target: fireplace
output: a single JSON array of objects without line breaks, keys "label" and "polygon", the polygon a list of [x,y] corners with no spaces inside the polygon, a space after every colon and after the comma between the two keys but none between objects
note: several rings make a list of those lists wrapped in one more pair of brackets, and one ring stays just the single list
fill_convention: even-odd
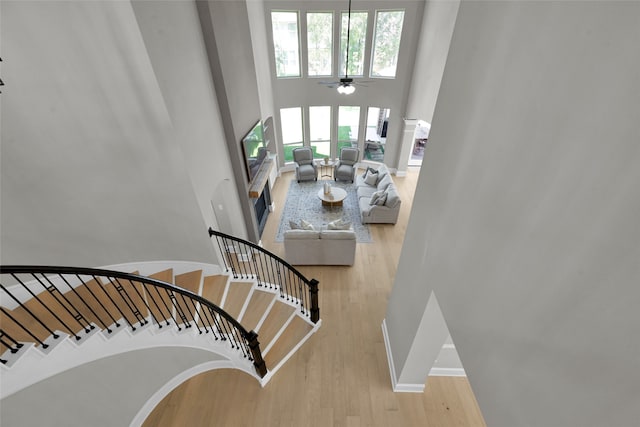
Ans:
[{"label": "fireplace", "polygon": [[271,202],[270,194],[268,185],[265,185],[262,192],[258,198],[254,199],[254,205],[257,223],[258,225],[258,235],[261,236],[264,229],[269,212],[269,206]]}]

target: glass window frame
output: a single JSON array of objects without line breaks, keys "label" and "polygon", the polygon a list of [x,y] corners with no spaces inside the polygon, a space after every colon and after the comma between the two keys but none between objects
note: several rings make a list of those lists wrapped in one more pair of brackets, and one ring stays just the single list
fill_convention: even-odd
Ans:
[{"label": "glass window frame", "polygon": [[[388,10],[376,10],[374,16],[373,31],[370,51],[371,54],[369,72],[369,77],[373,78],[388,79],[396,79],[398,62],[400,53],[400,49],[402,42],[402,34],[404,26],[405,9],[390,9]],[[378,26],[379,22],[379,16],[384,13],[402,13],[402,24],[399,30],[399,38],[397,41],[397,50],[395,53],[395,58],[394,71],[393,75],[386,75],[373,73],[376,67],[375,63],[377,57],[376,53],[379,47],[379,43],[377,43],[377,38],[379,30]]]},{"label": "glass window frame", "polygon": [[[329,105],[310,105],[308,109],[309,137],[309,144],[312,149],[314,154],[314,158],[318,158],[331,157],[332,145],[331,135],[332,117],[332,107]],[[312,126],[313,118],[312,109],[315,108],[327,108],[328,110],[327,119],[328,117],[328,123],[326,123],[326,129],[328,137],[327,139],[313,139]],[[322,152],[322,154],[318,149],[318,145],[326,146],[328,150],[326,153]]]},{"label": "glass window frame", "polygon": [[[306,52],[306,67],[307,77],[328,77],[333,76],[334,62],[334,54],[335,42],[334,37],[335,15],[334,11],[326,10],[328,11],[307,11],[305,16],[306,20],[306,36],[307,36],[305,48]],[[309,19],[310,15],[330,15],[330,27],[327,32],[330,36],[330,44],[328,56],[328,73],[312,73],[311,66],[311,51],[310,47],[312,44],[309,38],[310,37],[309,26]]]},{"label": "glass window frame", "polygon": [[[354,19],[354,15],[364,15],[364,25],[361,54],[362,58],[358,63],[359,68],[361,68],[361,73],[352,73],[346,70],[346,48],[347,28],[344,24],[346,18],[348,23],[348,11],[340,11],[340,18],[339,41],[339,62],[338,75],[342,77],[346,75],[350,77],[364,77],[365,74],[366,58],[368,52],[367,45],[368,38],[369,14],[369,10],[361,11],[355,11],[351,10],[351,23]],[[353,35],[353,25],[351,25],[349,40],[349,58],[353,55],[354,49],[351,49],[355,39]],[[353,61],[349,61],[349,66],[353,67]]]},{"label": "glass window frame", "polygon": [[[297,106],[292,107],[286,107],[280,108],[279,114],[280,118],[281,131],[284,162],[293,162],[293,157],[292,152],[294,148],[296,148],[304,146],[304,132],[305,128],[304,111],[303,107]],[[284,129],[285,124],[283,118],[283,110],[291,110],[296,108],[300,113],[300,135],[302,139],[288,142],[285,142],[285,137],[286,133]]]},{"label": "glass window frame", "polygon": [[[271,10],[270,16],[271,18],[271,27],[274,64],[276,78],[282,79],[285,78],[298,78],[302,77],[302,47],[300,33],[301,35],[300,16],[300,10]],[[279,62],[277,38],[277,33],[274,27],[274,14],[295,14],[296,18],[296,30],[297,52],[297,74],[279,74],[279,68],[278,64]],[[287,55],[286,59],[289,60],[289,56]]]},{"label": "glass window frame", "polygon": [[[342,148],[347,147],[351,147],[358,146],[360,135],[360,126],[362,110],[362,106],[358,105],[339,105],[337,113],[337,127],[336,154],[339,157]],[[355,137],[351,136],[347,139],[341,138],[341,132],[340,128],[346,126],[341,124],[341,116],[340,112],[342,108],[358,108],[358,115],[357,113],[358,120],[355,127],[357,133]],[[351,131],[354,127],[349,126]]]}]

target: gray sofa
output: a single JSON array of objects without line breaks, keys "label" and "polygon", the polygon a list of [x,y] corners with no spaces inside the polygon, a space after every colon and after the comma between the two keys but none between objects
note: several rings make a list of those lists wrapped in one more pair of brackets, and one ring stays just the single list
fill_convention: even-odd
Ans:
[{"label": "gray sofa", "polygon": [[352,230],[311,230],[293,229],[284,231],[284,238],[285,260],[292,265],[354,265],[356,247],[356,233]]},{"label": "gray sofa", "polygon": [[357,174],[355,182],[362,222],[363,223],[387,223],[396,224],[401,206],[401,200],[396,186],[386,165],[382,164],[376,171],[376,179],[367,178],[367,174],[372,174],[371,167],[364,173]]}]

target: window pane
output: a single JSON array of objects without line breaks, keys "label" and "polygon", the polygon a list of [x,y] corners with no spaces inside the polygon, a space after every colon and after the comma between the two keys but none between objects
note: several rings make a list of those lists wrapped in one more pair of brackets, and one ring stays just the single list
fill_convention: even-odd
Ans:
[{"label": "window pane", "polygon": [[386,108],[370,107],[369,106],[367,114],[366,130],[363,159],[383,162],[384,158],[386,139],[388,127],[388,121],[390,110]]},{"label": "window pane", "polygon": [[277,77],[300,77],[298,24],[298,12],[271,12],[275,56],[276,72]]},{"label": "window pane", "polygon": [[327,76],[332,75],[332,46],[333,24],[333,14],[329,12],[323,13],[307,13],[307,39],[308,61],[308,76]]},{"label": "window pane", "polygon": [[379,11],[376,15],[376,19],[371,76],[390,77],[395,77],[403,24],[404,11]]},{"label": "window pane", "polygon": [[[351,76],[362,76],[364,72],[364,63],[365,43],[367,27],[367,12],[351,12],[351,18],[349,36],[349,58],[348,62],[349,68],[347,75]],[[347,30],[349,23],[348,13],[344,12],[342,14],[341,43],[341,52],[340,56],[341,60],[340,67],[341,71],[341,75],[345,75],[346,41],[347,43]]]},{"label": "window pane", "polygon": [[331,106],[310,106],[309,111],[310,143],[312,148],[314,151],[314,157],[319,158],[330,156],[330,136],[331,130],[330,126],[331,120]]},{"label": "window pane", "polygon": [[358,139],[358,133],[360,113],[360,107],[356,106],[340,106],[338,113],[338,135],[337,154],[339,155],[341,148],[344,147],[356,146]]},{"label": "window pane", "polygon": [[294,107],[292,108],[284,108],[280,110],[282,134],[282,140],[284,145],[303,142],[302,112],[300,107]]}]

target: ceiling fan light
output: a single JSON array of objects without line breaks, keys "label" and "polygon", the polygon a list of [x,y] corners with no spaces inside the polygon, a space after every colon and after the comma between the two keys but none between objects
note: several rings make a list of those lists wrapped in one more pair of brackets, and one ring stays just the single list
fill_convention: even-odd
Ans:
[{"label": "ceiling fan light", "polygon": [[338,93],[342,94],[347,95],[354,93],[356,88],[352,85],[339,85],[337,88]]}]

